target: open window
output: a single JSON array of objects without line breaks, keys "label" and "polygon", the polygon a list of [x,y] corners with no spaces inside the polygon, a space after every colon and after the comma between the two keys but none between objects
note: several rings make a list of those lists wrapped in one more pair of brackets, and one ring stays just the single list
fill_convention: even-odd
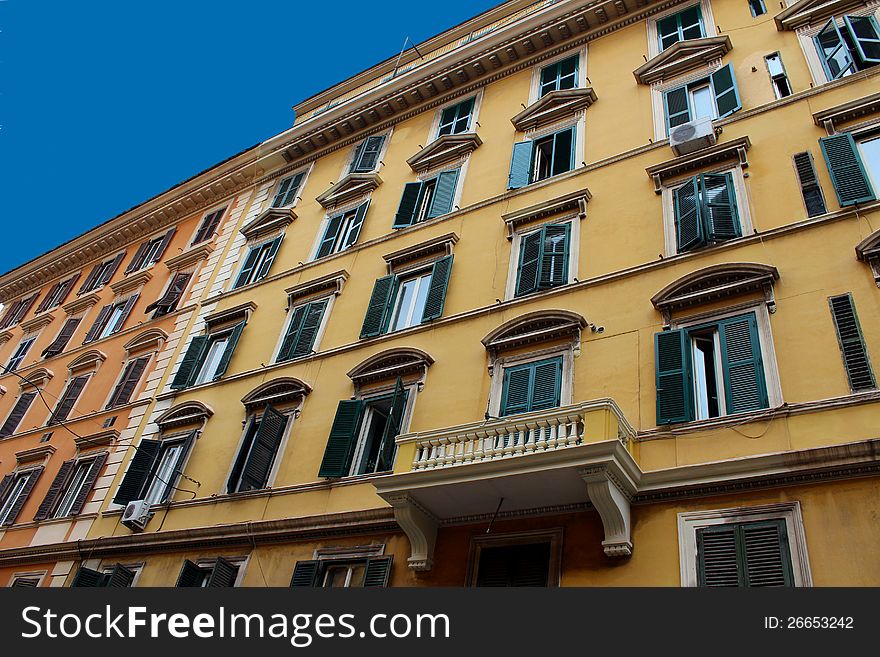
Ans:
[{"label": "open window", "polygon": [[13,372],[19,369],[28,353],[38,337],[39,333],[31,333],[23,336],[16,347],[5,366],[5,373]]},{"label": "open window", "polygon": [[37,307],[35,313],[39,313],[50,310],[63,304],[74,287],[80,276],[78,272],[76,275],[67,278],[54,284],[49,290],[46,295]]},{"label": "open window", "polygon": [[125,297],[116,298],[113,302],[102,307],[84,339],[84,344],[90,343],[108,337],[121,331],[127,319],[138,300],[140,294],[136,293]]},{"label": "open window", "polygon": [[144,310],[145,313],[153,312],[153,319],[172,313],[176,310],[193,275],[192,271],[179,271],[173,273],[163,294],[155,301],[147,305]]},{"label": "open window", "polygon": [[814,38],[815,46],[828,80],[835,80],[874,66],[880,63],[880,28],[874,16],[845,15],[841,18],[833,17],[824,25]]},{"label": "open window", "polygon": [[6,329],[20,322],[25,316],[39,295],[38,292],[18,300],[10,304],[0,320],[0,329]]},{"label": "open window", "polygon": [[100,262],[94,266],[76,294],[82,295],[100,288],[109,283],[126,255],[125,250],[113,258]]},{"label": "open window", "polygon": [[272,200],[271,208],[285,208],[294,206],[299,198],[306,176],[307,171],[303,170],[290,175],[286,176],[279,181]]},{"label": "open window", "polygon": [[855,135],[849,132],[843,132],[819,139],[821,147],[841,208],[875,200],[880,186],[880,133],[874,131]]},{"label": "open window", "polygon": [[732,65],[727,64],[703,78],[669,89],[663,93],[663,104],[666,120],[667,134],[677,126],[702,119],[712,120],[726,117],[742,109],[742,105]]},{"label": "open window", "polygon": [[95,454],[88,454],[64,462],[60,467],[34,518],[35,522],[51,518],[62,518],[74,516],[80,514],[92,492],[94,484],[101,472],[108,456],[107,452],[102,452]]},{"label": "open window", "polygon": [[514,144],[507,189],[516,189],[572,170],[575,165],[575,154],[577,143],[577,126],[571,126],[553,133],[539,136]]},{"label": "open window", "polygon": [[0,483],[0,526],[6,526],[14,524],[44,468],[39,466],[15,471],[4,476]]},{"label": "open window", "polygon": [[177,229],[173,228],[161,235],[155,236],[141,243],[138,248],[132,260],[129,264],[125,271],[126,275],[150,267],[161,259]]},{"label": "open window", "polygon": [[256,241],[248,245],[248,250],[235,281],[233,290],[262,280],[268,275],[281,244],[284,235],[277,236]]},{"label": "open window", "polygon": [[206,332],[192,338],[171,383],[171,389],[181,389],[218,380],[225,374],[235,349],[245,327],[250,310],[255,306],[249,303],[206,318]]},{"label": "open window", "polygon": [[372,172],[378,167],[386,140],[387,135],[375,135],[366,138],[355,148],[349,168],[349,173],[365,173]]},{"label": "open window", "polygon": [[318,550],[318,559],[298,561],[295,566],[290,586],[295,587],[345,588],[372,587],[388,587],[393,560],[393,556],[382,556],[382,546],[371,546],[363,549],[354,549]]},{"label": "open window", "polygon": [[216,588],[224,587],[230,588],[235,586],[243,566],[244,559],[227,559],[220,556],[215,559],[194,561],[186,560],[182,568],[175,586],[179,588],[199,587]]},{"label": "open window", "polygon": [[397,228],[404,228],[451,212],[455,201],[460,173],[460,169],[456,168],[431,175],[417,182],[406,183],[392,227]]},{"label": "open window", "polygon": [[134,500],[145,500],[148,505],[163,504],[170,499],[182,474],[186,460],[194,444],[198,434],[197,429],[178,433],[170,432],[170,435],[164,435],[159,439],[141,439],[113,500],[115,504],[125,505]]},{"label": "open window", "polygon": [[476,95],[467,99],[445,107],[439,111],[439,116],[435,139],[447,135],[459,134],[472,131],[472,125],[474,121],[476,102]]},{"label": "open window", "polygon": [[663,51],[678,42],[693,39],[697,39],[707,36],[704,24],[702,12],[700,5],[696,4],[685,9],[666,16],[656,21],[659,51]]},{"label": "open window", "polygon": [[96,570],[82,566],[78,569],[70,586],[73,587],[100,587],[123,588],[131,587],[137,574],[137,570],[130,568],[119,563],[101,570]]},{"label": "open window", "polygon": [[322,258],[332,254],[341,252],[353,246],[357,241],[363,225],[370,202],[368,199],[354,207],[329,215],[324,222],[324,230],[316,248],[314,259]]}]

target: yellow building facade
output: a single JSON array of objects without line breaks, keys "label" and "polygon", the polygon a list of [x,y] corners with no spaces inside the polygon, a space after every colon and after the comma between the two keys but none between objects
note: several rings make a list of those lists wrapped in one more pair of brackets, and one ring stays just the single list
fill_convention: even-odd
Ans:
[{"label": "yellow building facade", "polygon": [[200,206],[187,215],[196,223],[210,204],[226,208],[217,243],[201,263],[204,281],[156,349],[154,382],[124,436],[109,443],[105,483],[83,533],[5,545],[18,520],[0,540],[0,583],[44,569],[38,585],[232,586],[518,586],[877,585],[879,396],[872,361],[880,351],[880,32],[877,2],[800,0],[780,10],[759,0],[655,2],[528,2],[512,0],[303,102],[292,128],[157,197],[155,206]]}]

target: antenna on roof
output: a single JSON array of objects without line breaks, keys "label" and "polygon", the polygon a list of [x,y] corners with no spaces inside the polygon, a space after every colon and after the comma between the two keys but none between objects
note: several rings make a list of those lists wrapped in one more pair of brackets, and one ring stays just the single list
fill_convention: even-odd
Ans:
[{"label": "antenna on roof", "polygon": [[405,40],[401,50],[395,63],[394,69],[391,76],[393,79],[396,75],[399,68],[400,61],[404,53],[407,49],[407,42],[411,45],[412,49],[418,54],[421,59],[424,59],[424,57],[420,52],[416,46],[411,40],[408,35]]}]

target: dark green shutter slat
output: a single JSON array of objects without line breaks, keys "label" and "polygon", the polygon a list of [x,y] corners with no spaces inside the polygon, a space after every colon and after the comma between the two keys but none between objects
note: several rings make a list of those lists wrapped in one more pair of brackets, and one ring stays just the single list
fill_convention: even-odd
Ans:
[{"label": "dark green shutter slat", "polygon": [[365,587],[387,587],[389,581],[393,560],[393,556],[385,556],[383,557],[372,557],[367,559],[363,585]]},{"label": "dark green shutter slat", "polygon": [[673,191],[673,204],[676,227],[678,251],[682,252],[705,244],[705,239],[699,189],[699,179],[695,177]]},{"label": "dark green shutter slat", "polygon": [[553,137],[553,155],[551,169],[551,175],[554,176],[574,169],[575,141],[575,135],[574,128],[571,128],[555,133]]},{"label": "dark green shutter slat", "polygon": [[519,142],[514,144],[512,154],[507,189],[515,189],[527,186],[530,182],[533,147],[533,141],[529,141]]},{"label": "dark green shutter slat", "polygon": [[143,439],[138,446],[134,454],[124,477],[117,490],[113,503],[124,505],[133,500],[140,499],[160,448],[161,442],[157,440]]},{"label": "dark green shutter slat", "polygon": [[706,222],[706,239],[717,241],[731,239],[740,236],[740,226],[732,177],[728,172],[724,174],[701,174],[700,179],[700,184],[703,207],[703,216]]},{"label": "dark green shutter slat", "polygon": [[376,280],[366,312],[360,335],[361,338],[372,337],[381,334],[385,327],[385,321],[388,314],[388,307],[394,287],[395,275],[389,275]]},{"label": "dark green shutter slat", "polygon": [[212,380],[218,380],[225,374],[237,344],[245,327],[246,322],[242,321],[234,326],[230,334],[224,350],[223,355],[218,363],[217,369]]},{"label": "dark green shutter slat", "polygon": [[80,566],[71,584],[71,587],[102,587],[106,585],[107,575],[98,571],[82,566]]},{"label": "dark green shutter slat", "polygon": [[656,420],[659,425],[693,420],[693,405],[689,378],[686,337],[684,330],[661,331],[655,335]]},{"label": "dark green shutter slat", "polygon": [[664,98],[666,114],[667,132],[670,132],[672,128],[690,121],[690,113],[688,101],[687,87],[683,86],[669,91],[664,94]]},{"label": "dark green shutter slat", "polygon": [[527,367],[505,369],[501,405],[501,412],[502,416],[528,411],[531,384],[532,384],[533,369]]},{"label": "dark green shutter slat", "polygon": [[745,523],[738,527],[744,556],[745,584],[750,587],[772,587],[793,586],[793,575],[788,538],[784,519],[768,521]]},{"label": "dark green shutter slat", "polygon": [[229,588],[234,587],[235,581],[237,577],[238,571],[237,567],[222,557],[218,557],[212,571],[207,583],[207,587],[212,588],[224,587]]},{"label": "dark green shutter slat", "polygon": [[316,259],[329,255],[332,251],[340,230],[344,214],[337,214],[328,219],[327,227],[316,255]]},{"label": "dark green shutter slat", "polygon": [[552,224],[542,228],[540,273],[538,287],[547,288],[566,284],[568,280],[568,268],[570,236],[570,224]]},{"label": "dark green shutter slat", "polygon": [[876,195],[873,190],[853,136],[849,133],[843,133],[819,139],[824,157],[841,207],[874,200]]},{"label": "dark green shutter slat", "polygon": [[[26,475],[27,480],[21,490],[16,501],[9,511],[3,525],[9,525],[14,524],[25,503],[26,503],[37,481],[44,470],[44,466],[40,466],[29,471]],[[0,488],[0,502],[3,502],[3,492]]]},{"label": "dark green shutter slat", "polygon": [[208,340],[208,336],[201,335],[193,337],[179,368],[170,386],[173,389],[182,389],[188,387],[191,383],[201,365]]},{"label": "dark green shutter slat", "polygon": [[177,582],[175,586],[179,588],[194,587],[199,587],[204,574],[203,569],[193,562],[186,559],[183,565]]},{"label": "dark green shutter slat", "polygon": [[264,411],[258,428],[242,471],[241,484],[237,491],[256,490],[265,488],[287,424],[287,417],[268,404]]},{"label": "dark green shutter slat", "polygon": [[432,200],[427,215],[428,219],[440,216],[452,211],[457,181],[459,174],[459,168],[451,171],[444,171],[438,175]]},{"label": "dark green shutter slat", "polygon": [[367,200],[366,202],[357,207],[356,212],[346,239],[346,242],[341,245],[341,248],[345,249],[356,243],[358,239],[364,223],[366,213],[369,207],[370,200]]},{"label": "dark green shutter slat", "polygon": [[237,288],[247,284],[250,280],[251,275],[260,253],[260,246],[251,247],[246,257],[245,262],[236,280],[234,288]]},{"label": "dark green shutter slat", "polygon": [[544,409],[558,407],[560,402],[560,393],[562,361],[560,357],[549,361],[544,361],[534,364],[534,375],[532,385],[529,411],[543,410]]},{"label": "dark green shutter slat", "polygon": [[768,400],[756,320],[753,313],[724,320],[718,324],[719,328],[724,375],[726,408],[728,414],[768,408]]},{"label": "dark green shutter slat", "polygon": [[308,304],[304,321],[295,344],[294,344],[289,357],[296,358],[302,357],[312,353],[315,341],[328,302],[326,299],[321,301],[315,302]]},{"label": "dark green shutter slat", "polygon": [[319,472],[319,477],[340,477],[348,474],[355,444],[360,428],[364,403],[359,400],[343,400],[339,403]]},{"label": "dark green shutter slat", "polygon": [[392,226],[394,229],[407,227],[415,223],[415,216],[424,183],[420,182],[411,182],[405,184],[397,212]]},{"label": "dark green shutter slat", "polygon": [[811,152],[803,152],[793,155],[795,168],[808,216],[811,217],[823,214],[827,211],[824,199],[817,176]]},{"label": "dark green shutter slat", "polygon": [[442,316],[449,279],[453,260],[453,256],[449,255],[440,259],[433,264],[431,279],[421,321],[424,322],[438,318]]},{"label": "dark green shutter slat", "polygon": [[697,554],[698,586],[705,587],[734,587],[741,586],[743,582],[742,577],[741,558],[737,544],[736,525],[719,525],[711,527],[701,528],[696,531],[697,547]]},{"label": "dark green shutter slat", "polygon": [[276,257],[282,241],[283,235],[272,241],[269,247],[268,253],[266,257],[258,270],[252,280],[254,282],[261,280],[267,276]]},{"label": "dark green shutter slat", "polygon": [[544,232],[540,230],[521,237],[519,263],[515,288],[515,296],[521,296],[535,291],[538,287],[538,282],[541,265],[541,255]]},{"label": "dark green shutter slat", "polygon": [[304,560],[296,563],[290,584],[290,587],[313,587],[317,586],[317,580],[320,567],[320,562],[317,560]]},{"label": "dark green shutter slat", "polygon": [[305,320],[309,305],[307,304],[296,307],[293,311],[287,333],[282,342],[276,362],[281,362],[292,358],[292,351],[296,343]]},{"label": "dark green shutter slat", "polygon": [[836,23],[836,19],[832,17],[817,34],[814,38],[819,56],[830,80],[838,79],[855,70],[855,64],[841,32]]},{"label": "dark green shutter slat", "polygon": [[107,577],[106,582],[104,586],[111,588],[126,588],[131,587],[135,576],[135,572],[128,568],[120,564],[116,564]]},{"label": "dark green shutter slat", "polygon": [[378,161],[378,157],[384,141],[384,136],[371,136],[364,140],[358,148],[354,157],[351,172],[368,172],[374,169]]},{"label": "dark green shutter slat", "polygon": [[715,97],[716,106],[719,118],[724,118],[740,110],[742,106],[739,96],[734,72],[731,64],[727,64],[711,74],[711,81]]},{"label": "dark green shutter slat", "polygon": [[869,390],[875,388],[875,380],[852,297],[848,294],[830,298],[829,301],[846,373],[851,391]]},{"label": "dark green shutter slat", "polygon": [[378,472],[388,471],[392,469],[396,449],[395,440],[400,431],[407,400],[407,392],[404,388],[400,376],[396,381],[391,403],[391,407],[380,444],[379,453],[379,460],[376,470]]}]

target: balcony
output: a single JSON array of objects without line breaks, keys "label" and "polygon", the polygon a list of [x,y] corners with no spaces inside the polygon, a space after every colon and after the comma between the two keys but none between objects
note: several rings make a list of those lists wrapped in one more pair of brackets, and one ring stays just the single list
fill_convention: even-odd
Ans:
[{"label": "balcony", "polygon": [[562,510],[589,502],[600,514],[605,530],[604,551],[610,556],[628,556],[632,551],[629,505],[641,472],[630,454],[635,432],[613,400],[601,399],[548,410],[398,436],[395,474],[375,481],[378,494],[394,508],[396,519],[407,534],[413,547],[408,566],[415,570],[430,570],[437,530],[440,526],[491,518],[499,509],[503,513]]}]

